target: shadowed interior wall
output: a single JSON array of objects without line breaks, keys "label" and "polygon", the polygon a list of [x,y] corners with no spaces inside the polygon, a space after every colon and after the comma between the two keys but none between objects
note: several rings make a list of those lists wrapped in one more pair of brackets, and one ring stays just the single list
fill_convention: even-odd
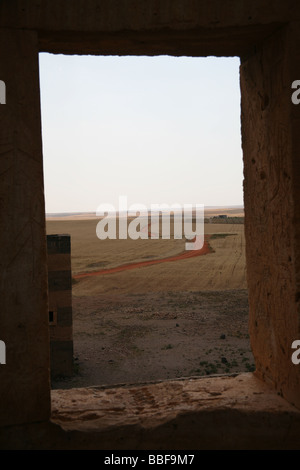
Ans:
[{"label": "shadowed interior wall", "polygon": [[268,381],[286,398],[300,408],[299,378],[300,368],[291,364],[291,340],[300,339],[299,322],[300,281],[299,140],[299,109],[291,103],[291,82],[300,78],[299,62],[299,2],[295,0],[253,1],[228,0],[220,1],[168,0],[164,2],[125,0],[0,0],[0,79],[6,83],[6,104],[0,106],[0,187],[1,273],[0,292],[1,298],[0,337],[6,344],[6,364],[0,366],[0,425],[46,421],[50,418],[49,346],[47,268],[40,113],[38,51],[79,54],[162,54],[202,56],[211,55],[240,55],[242,59],[241,76],[242,98],[242,132],[245,172],[244,192],[246,215],[245,222],[250,311],[250,334],[259,376]]},{"label": "shadowed interior wall", "polygon": [[300,407],[300,371],[298,366],[292,363],[292,342],[299,337],[299,317],[296,280],[297,268],[295,264],[299,241],[295,236],[294,227],[295,217],[299,212],[299,199],[295,192],[294,177],[295,163],[298,164],[299,154],[293,135],[296,129],[293,125],[292,111],[294,106],[291,100],[291,83],[297,76],[291,73],[293,42],[292,35],[295,31],[287,27],[272,35],[259,49],[257,53],[242,61],[241,71],[242,119],[242,136],[244,160],[244,194],[247,267],[250,313],[250,338],[256,365],[256,373],[262,378],[273,385],[289,401]]},{"label": "shadowed interior wall", "polygon": [[0,106],[0,222],[1,244],[0,267],[0,294],[1,304],[0,327],[1,340],[6,343],[6,365],[0,366],[0,400],[1,406],[0,425],[46,420],[50,416],[49,345],[47,295],[47,276],[43,178],[40,103],[37,33],[29,31],[9,30],[0,30],[0,49],[1,79],[6,83],[6,104]]}]

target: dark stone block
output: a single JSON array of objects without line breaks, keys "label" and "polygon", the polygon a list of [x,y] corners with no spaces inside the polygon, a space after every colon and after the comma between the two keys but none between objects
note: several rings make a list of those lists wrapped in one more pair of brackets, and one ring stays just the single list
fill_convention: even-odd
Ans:
[{"label": "dark stone block", "polygon": [[68,306],[70,307],[58,307],[57,310],[57,326],[72,326],[72,306]]},{"label": "dark stone block", "polygon": [[53,291],[66,290],[71,290],[72,288],[72,279],[70,270],[66,270],[68,271],[52,271],[48,272],[48,286],[49,292]]},{"label": "dark stone block", "polygon": [[48,255],[62,253],[70,253],[71,251],[71,239],[70,235],[64,234],[50,234],[52,235],[47,235],[47,249]]}]

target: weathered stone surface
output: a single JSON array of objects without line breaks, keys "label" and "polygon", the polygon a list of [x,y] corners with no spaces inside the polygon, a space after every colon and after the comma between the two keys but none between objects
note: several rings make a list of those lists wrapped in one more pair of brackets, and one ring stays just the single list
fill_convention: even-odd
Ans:
[{"label": "weathered stone surface", "polygon": [[43,175],[38,68],[38,50],[37,33],[29,31],[0,30],[0,67],[1,78],[6,84],[6,104],[0,106],[0,229],[1,236],[0,273],[0,296],[1,302],[0,325],[0,338],[5,342],[7,350],[6,365],[0,366],[0,425],[13,424],[48,419],[50,412],[49,369],[49,344],[47,298],[47,279],[43,179]]},{"label": "weathered stone surface", "polygon": [[11,0],[0,4],[0,23],[2,27],[31,29],[39,31],[40,50],[56,53],[101,54],[127,55],[132,54],[159,54],[204,56],[209,55],[242,55],[249,51],[254,51],[256,47],[276,29],[291,19],[300,19],[300,15],[297,0],[290,0],[284,3],[280,0],[262,2],[227,0],[220,1],[168,0],[161,1],[151,0],[136,1],[132,0],[51,0],[40,0],[33,2],[22,0]]},{"label": "weathered stone surface", "polygon": [[300,407],[300,368],[292,363],[291,356],[293,351],[291,347],[293,341],[300,338],[299,331],[299,300],[297,296],[296,273],[299,268],[295,266],[295,254],[298,249],[299,241],[294,235],[295,218],[300,211],[298,198],[293,185],[294,163],[299,160],[293,138],[294,129],[292,124],[291,111],[294,106],[291,101],[291,84],[293,80],[289,67],[292,56],[292,39],[288,30],[284,29],[269,38],[255,55],[242,62],[241,69],[242,113],[242,128],[244,163],[244,191],[247,267],[250,313],[250,335],[257,371],[264,380],[269,380],[279,392],[293,403]]},{"label": "weathered stone surface", "polygon": [[163,450],[240,449],[298,449],[300,444],[300,411],[289,404],[268,386],[251,374],[243,374],[233,377],[198,378],[110,388],[93,387],[81,389],[52,391],[52,422],[33,425],[0,429],[0,448],[43,449]]},{"label": "weathered stone surface", "polygon": [[[0,79],[6,83],[6,104],[0,106],[0,169],[1,297],[0,334],[7,347],[7,365],[0,365],[0,446],[4,448],[299,448],[299,412],[280,397],[278,392],[300,409],[300,366],[292,365],[290,345],[294,339],[300,339],[300,190],[299,135],[300,109],[291,103],[291,82],[300,79],[300,13],[298,0],[256,0],[157,1],[113,0],[13,0],[0,2]],[[38,67],[38,50],[59,53],[98,54],[237,55],[241,57],[242,135],[244,156],[247,264],[250,308],[250,336],[261,382],[250,379],[210,379],[206,382],[177,381],[131,389],[127,387],[111,391],[95,389],[52,393],[53,422],[48,421],[50,415],[49,340],[47,293],[47,271]],[[56,301],[64,297],[62,290],[53,293]],[[68,298],[60,307],[70,306]],[[269,390],[264,380],[274,387]],[[62,273],[61,265],[56,272]]]},{"label": "weathered stone surface", "polygon": [[48,283],[49,291],[54,292],[54,291],[58,291],[71,290],[72,285],[71,272],[68,270],[56,270],[54,271],[48,271]]},{"label": "weathered stone surface", "polygon": [[[53,234],[49,234],[48,236],[47,234],[47,251],[48,255],[57,255],[70,254],[71,250],[71,240],[69,235],[57,234],[58,235]],[[68,257],[64,257],[68,263],[69,265],[70,263],[70,258]],[[56,257],[52,256],[51,256],[50,260],[52,259],[56,259]]]},{"label": "weathered stone surface", "polygon": [[0,27],[17,28],[26,28],[44,31],[74,31],[78,32],[87,31],[114,31],[118,30],[129,31],[147,29],[159,29],[163,28],[192,30],[198,27],[212,28],[216,30],[220,28],[229,28],[233,26],[244,27],[248,25],[267,25],[271,23],[286,23],[292,20],[300,20],[299,3],[295,0],[275,0],[271,1],[261,0],[254,1],[248,0],[204,0],[200,1],[190,0],[166,0],[160,1],[152,0],[83,0],[12,0],[0,3]]},{"label": "weathered stone surface", "polygon": [[48,253],[48,257],[47,261],[48,265],[48,271],[62,271],[71,270],[70,253],[55,254],[51,254],[51,256],[49,256],[49,251]]}]

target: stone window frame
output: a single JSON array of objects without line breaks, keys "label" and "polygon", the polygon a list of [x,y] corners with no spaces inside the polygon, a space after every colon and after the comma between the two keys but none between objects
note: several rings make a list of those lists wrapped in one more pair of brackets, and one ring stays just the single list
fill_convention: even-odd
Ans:
[{"label": "stone window frame", "polygon": [[[244,132],[244,137],[242,145],[243,149],[250,153],[247,147],[248,142],[245,136],[249,124],[243,115],[247,104],[245,97],[246,93],[252,92],[253,82],[247,91],[247,62],[251,62],[251,56],[259,56],[259,60],[268,60],[271,54],[276,50],[285,53],[280,49],[286,38],[288,25],[284,24],[275,24],[264,27],[258,32],[258,36],[262,35],[255,46],[245,47],[245,51],[239,51],[239,48],[233,45],[233,49],[236,48],[236,54],[215,54],[218,56],[234,56],[239,57],[241,61],[240,72],[241,96],[241,119],[242,135]],[[286,397],[293,404],[298,403],[298,396],[300,406],[300,397],[297,389],[290,392],[289,387],[282,386],[280,379],[275,378],[276,372],[269,373],[270,365],[265,366],[266,355],[260,361],[260,352],[263,352],[264,346],[257,345],[253,339],[255,335],[255,327],[252,326],[257,324],[257,315],[250,300],[250,309],[252,309],[252,322],[249,320],[250,336],[251,342],[254,347],[254,356],[256,367],[255,374],[264,381],[272,385],[279,394]],[[176,56],[181,56],[190,55],[196,57],[204,57],[208,55],[201,53],[201,47],[198,54],[194,43],[190,49],[190,38],[187,39],[187,48],[183,44],[174,54],[174,51],[168,51],[169,47],[164,45],[164,41],[169,42],[168,34],[161,38],[162,46],[155,45],[153,54],[151,45],[146,47],[150,49],[145,55],[153,55],[168,54]],[[109,43],[108,50],[104,54],[99,53],[92,47],[92,55],[99,55],[111,54],[124,56],[128,53],[137,56],[142,55],[146,44],[141,41],[141,45],[133,41],[129,46],[126,53],[121,45],[126,38],[117,36],[116,45]],[[251,213],[251,203],[246,199],[251,195],[246,193],[245,208],[246,248],[248,261],[253,254],[249,248],[250,240],[249,227],[251,223],[251,215],[249,218],[249,213]],[[257,89],[258,100],[255,104],[257,110],[264,111],[268,109],[270,97],[268,95],[268,91],[272,92],[274,90],[262,91]],[[43,47],[41,52],[51,52],[52,47],[48,48],[48,37],[45,42],[42,40]],[[250,181],[250,172],[247,168],[247,162],[243,152],[245,180],[248,175]],[[248,270],[248,280],[252,278],[253,272],[252,267]],[[264,171],[260,171],[260,179],[264,180],[266,176]],[[296,379],[296,388],[298,387],[299,375],[297,370]],[[277,351],[271,351],[273,361]],[[244,192],[246,192],[247,181],[244,180]],[[250,283],[250,297],[254,291]],[[257,78],[263,79],[259,70]],[[270,344],[270,338],[266,338],[268,344]],[[279,349],[277,344],[274,349]],[[288,94],[288,101],[290,98],[290,94]],[[264,328],[264,335],[266,332],[266,328]],[[66,47],[69,54],[69,47]],[[64,51],[64,46],[60,50]],[[273,86],[269,82],[268,86]],[[281,58],[284,62],[285,57]],[[260,83],[258,86],[265,85]],[[60,39],[57,40],[59,45]]]},{"label": "stone window frame", "polygon": [[[62,15],[56,15],[59,1],[45,2],[45,10],[36,9],[36,4],[17,1],[0,5],[0,60],[3,65],[1,78],[7,84],[6,105],[0,107],[7,125],[0,128],[0,140],[5,146],[2,159],[5,165],[8,156],[13,164],[2,171],[4,203],[1,215],[4,227],[10,221],[9,230],[2,231],[3,263],[8,266],[7,275],[3,282],[4,291],[10,293],[14,288],[16,303],[9,294],[2,298],[5,315],[0,318],[0,326],[7,336],[2,338],[7,346],[7,370],[17,370],[19,374],[10,372],[2,382],[0,389],[4,413],[0,418],[1,427],[31,422],[45,422],[51,418],[51,394],[49,378],[49,327],[48,322],[45,223],[38,62],[38,53],[145,55],[240,56],[241,62],[242,141],[244,164],[245,226],[248,286],[250,306],[250,336],[256,364],[257,389],[267,394],[265,384],[288,403],[300,409],[300,369],[292,364],[289,345],[300,336],[299,304],[300,298],[299,202],[300,198],[299,178],[298,137],[299,108],[291,103],[291,83],[300,77],[299,60],[299,16],[296,3],[291,2],[286,6],[275,0],[270,11],[268,3],[234,9],[230,0],[223,9],[223,17],[213,2],[207,2],[204,17],[181,11],[176,1],[170,17],[144,10],[130,17],[120,15],[118,20],[108,15],[109,7],[102,1],[105,14],[87,23],[85,15],[72,13],[65,22]],[[22,354],[29,337],[34,339],[24,362]],[[22,4],[27,13],[15,15],[15,3]],[[26,158],[33,163],[29,174],[23,172]],[[178,21],[180,11],[188,17],[185,22]],[[14,171],[15,185],[11,186],[11,171]],[[24,239],[20,236],[22,227],[24,237],[29,229],[31,234]],[[20,272],[24,275],[21,284],[17,282]],[[282,243],[287,248],[281,253],[280,248]],[[159,23],[160,16],[165,18],[165,23]],[[22,187],[22,199],[17,189]],[[243,406],[240,394],[236,398]]]}]

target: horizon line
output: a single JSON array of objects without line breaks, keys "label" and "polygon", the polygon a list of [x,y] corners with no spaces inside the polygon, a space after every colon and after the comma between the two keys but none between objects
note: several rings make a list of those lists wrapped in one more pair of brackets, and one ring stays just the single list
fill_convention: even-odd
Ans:
[{"label": "horizon line", "polygon": [[[80,215],[84,214],[97,215],[97,211],[64,211],[60,212],[46,212],[46,216],[71,215]],[[244,205],[236,204],[238,205],[226,205],[222,206],[218,205],[204,206],[204,213],[206,209],[218,209],[222,210],[229,209],[236,209],[234,208],[244,209]],[[115,212],[120,213],[127,212],[129,211],[115,211]],[[164,210],[168,211],[168,209],[162,209],[162,211]],[[147,210],[151,211],[151,208]],[[111,213],[115,213],[112,210]]]}]

